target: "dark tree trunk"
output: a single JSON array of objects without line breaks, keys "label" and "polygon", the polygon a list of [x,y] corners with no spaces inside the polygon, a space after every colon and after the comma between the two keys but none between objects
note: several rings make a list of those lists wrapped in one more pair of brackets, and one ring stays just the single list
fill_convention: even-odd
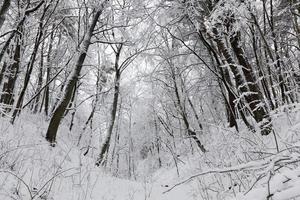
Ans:
[{"label": "dark tree trunk", "polygon": [[[46,59],[46,82],[48,83],[50,79],[51,73],[51,66],[52,68],[51,62],[51,58],[53,46],[54,34],[54,25],[53,25],[51,33],[49,42],[48,51]],[[49,113],[49,105],[50,97],[50,93],[49,89],[50,87],[51,86],[47,85],[44,92],[44,112],[47,117]]]},{"label": "dark tree trunk", "polygon": [[43,21],[48,8],[50,7],[45,7],[45,8],[39,22],[38,32],[37,33],[33,50],[32,54],[31,54],[29,62],[27,66],[23,86],[20,93],[16,104],[16,108],[15,108],[12,116],[11,123],[13,124],[16,117],[21,111],[22,106],[25,94],[26,91],[30,80],[31,75],[34,65],[40,44],[42,38],[43,32]]},{"label": "dark tree trunk", "polygon": [[116,171],[113,173],[117,174],[119,166],[119,154],[120,156],[119,147],[119,141],[120,137],[119,132],[122,118],[121,120],[122,101],[122,99],[120,99],[120,100],[120,106],[118,108],[118,113],[116,121],[117,121],[116,127],[115,130],[114,145],[112,151],[111,168],[112,169],[114,161],[115,156],[116,154]]},{"label": "dark tree trunk", "polygon": [[[57,88],[59,87],[60,89],[59,88],[59,93],[56,95],[55,102],[54,102],[51,110],[51,114],[54,113],[55,109],[56,109],[58,104],[59,104],[61,96],[63,96],[65,85],[68,80],[68,76],[66,75],[69,74],[65,71],[63,72],[65,72],[63,81],[62,82]],[[55,83],[53,88],[52,90],[57,90],[55,89],[54,89],[55,87]],[[53,96],[53,93],[52,94]]]},{"label": "dark tree trunk", "polygon": [[4,23],[6,18],[6,14],[10,6],[11,0],[4,0],[1,6],[0,11],[0,31]]},{"label": "dark tree trunk", "polygon": [[1,69],[0,74],[0,87],[2,84],[3,79],[7,66],[6,62],[4,62]]},{"label": "dark tree trunk", "polygon": [[74,87],[71,99],[69,103],[68,107],[65,112],[64,116],[67,116],[71,110],[72,111],[75,107],[75,100],[77,92],[78,88],[79,90],[80,84],[78,84],[78,81],[77,81]]},{"label": "dark tree trunk", "polygon": [[[219,70],[215,67],[217,72],[218,70],[222,78],[220,79],[218,76],[220,88],[222,90],[223,94],[224,100],[226,103],[227,113],[228,117],[229,127],[235,127],[238,131],[238,127],[236,119],[237,116],[235,106],[236,94],[235,96],[232,90],[233,86],[233,85],[229,75],[229,72],[227,68],[221,68],[222,63],[221,62],[216,51],[208,41],[204,38],[203,33],[199,30],[197,33],[201,41],[205,46],[210,54],[212,59],[212,63],[216,62],[216,66],[218,66]],[[225,91],[223,93],[223,89],[222,84],[223,83],[227,91],[227,94],[228,98],[226,98]],[[222,59],[223,63],[223,64],[227,62]],[[223,82],[221,84],[220,80],[221,81]],[[219,45],[218,48],[220,48]]]},{"label": "dark tree trunk", "polygon": [[231,38],[230,42],[232,46],[234,52],[240,65],[243,66],[242,70],[246,80],[246,82],[245,86],[243,86],[239,84],[238,87],[240,87],[242,92],[250,92],[249,94],[245,94],[245,98],[252,112],[253,112],[254,118],[256,122],[261,123],[261,131],[262,135],[268,135],[271,131],[272,129],[271,120],[266,108],[263,97],[257,84],[257,81],[254,75],[253,70],[250,64],[247,60],[246,58],[243,50],[240,43],[240,33],[236,33],[234,37]]},{"label": "dark tree trunk", "polygon": [[157,116],[155,115],[153,116],[154,120],[154,124],[155,138],[155,146],[157,151],[158,163],[158,167],[160,168],[162,167],[162,163],[160,153],[160,145],[161,147],[160,143],[159,130],[159,125],[157,120]]},{"label": "dark tree trunk", "polygon": [[100,151],[100,153],[97,160],[96,165],[97,166],[103,165],[105,162],[105,156],[108,152],[109,150],[111,137],[113,132],[114,125],[117,111],[118,102],[120,86],[120,81],[121,75],[119,67],[119,61],[122,48],[123,45],[121,44],[117,49],[115,63],[115,75],[114,92],[113,103],[111,112],[109,125],[106,137]]},{"label": "dark tree trunk", "polygon": [[[41,52],[39,72],[38,76],[37,87],[36,92],[39,92],[41,90],[43,82],[43,78],[44,72],[43,74],[44,68],[44,56],[43,58],[44,50],[44,42],[42,45]],[[34,111],[32,112],[37,113],[39,108],[40,103],[40,99],[41,95],[39,94],[38,94],[35,99],[34,106]]]},{"label": "dark tree trunk", "polygon": [[[10,45],[10,44],[12,40],[16,34],[20,34],[18,33],[22,31],[21,30],[26,19],[29,15],[39,9],[45,2],[45,0],[42,0],[38,5],[33,8],[28,8],[30,3],[28,3],[26,8],[27,8],[22,17],[19,21],[14,31],[10,34],[3,47],[1,51],[0,52],[0,64],[2,60],[5,53]],[[43,14],[44,16],[44,13]]]},{"label": "dark tree trunk", "polygon": [[229,70],[226,68],[222,69],[222,67],[220,70],[221,74],[224,79],[223,82],[227,92],[228,96],[228,101],[226,98],[225,100],[227,103],[227,110],[228,115],[229,127],[235,127],[237,131],[238,129],[238,125],[236,119],[237,117],[235,104],[236,98],[236,96],[233,91],[233,85],[231,79],[230,80]]},{"label": "dark tree trunk", "polygon": [[72,72],[71,76],[67,82],[64,94],[59,104],[55,110],[49,124],[46,135],[46,140],[50,142],[51,144],[55,143],[56,139],[57,131],[64,114],[67,107],[71,99],[74,88],[79,78],[81,70],[87,54],[87,52],[89,48],[92,35],[98,21],[98,20],[104,9],[105,4],[109,1],[107,0],[106,1],[102,3],[100,7],[97,11],[94,16],[91,24],[84,40],[81,46],[78,59],[74,68]]},{"label": "dark tree trunk", "polygon": [[12,106],[14,102],[14,90],[16,81],[18,76],[17,75],[19,71],[20,65],[20,57],[21,47],[19,37],[18,40],[16,42],[16,46],[14,52],[13,58],[14,62],[9,66],[7,68],[6,73],[7,78],[7,82],[4,83],[3,88],[3,95],[2,93],[0,102],[9,106],[8,108],[7,106],[6,112],[10,112],[11,108],[9,107]]},{"label": "dark tree trunk", "polygon": [[171,67],[173,84],[174,86],[174,90],[176,98],[177,106],[179,110],[179,112],[183,120],[188,136],[193,139],[196,143],[199,149],[204,153],[206,152],[206,150],[197,136],[196,132],[191,129],[190,124],[188,120],[188,118],[182,101],[180,97],[178,86],[176,79],[175,71],[174,70],[172,65]]},{"label": "dark tree trunk", "polygon": [[261,81],[260,82],[263,89],[265,95],[268,101],[268,104],[271,110],[273,110],[275,109],[275,105],[274,105],[272,100],[270,91],[269,89],[267,80],[263,71],[262,65],[261,64],[261,60],[259,59],[259,55],[258,55],[260,51],[258,50],[258,46],[256,37],[256,31],[255,33],[254,28],[253,26],[251,30],[250,28],[252,35],[252,46],[256,62],[257,67],[259,74],[259,79],[261,79]]},{"label": "dark tree trunk", "polygon": [[244,98],[248,104],[250,108],[254,118],[256,122],[261,123],[261,130],[263,135],[268,135],[271,131],[271,122],[265,106],[262,94],[261,94],[255,77],[253,73],[253,70],[245,57],[244,52],[241,46],[240,41],[240,33],[238,32],[230,38],[230,42],[234,53],[239,63],[242,67],[242,70],[239,69],[224,42],[216,29],[214,29],[214,39],[217,44],[219,50],[224,57],[234,75],[237,89]]},{"label": "dark tree trunk", "polygon": [[66,117],[67,113],[69,110],[72,111],[71,115],[71,119],[69,129],[69,131],[73,131],[72,130],[74,123],[75,116],[76,112],[76,96],[77,96],[80,85],[79,83],[77,87],[76,85],[78,84],[76,84],[74,88],[74,92],[72,97],[71,102],[69,105],[69,108],[65,114]]},{"label": "dark tree trunk", "polygon": [[79,77],[82,66],[86,57],[86,52],[81,52],[79,58],[75,67],[71,75],[71,76],[66,85],[65,91],[61,100],[55,110],[51,118],[47,131],[46,136],[46,140],[50,142],[51,144],[55,143],[56,139],[56,136],[59,125],[63,117],[67,107],[71,99],[74,88]]}]

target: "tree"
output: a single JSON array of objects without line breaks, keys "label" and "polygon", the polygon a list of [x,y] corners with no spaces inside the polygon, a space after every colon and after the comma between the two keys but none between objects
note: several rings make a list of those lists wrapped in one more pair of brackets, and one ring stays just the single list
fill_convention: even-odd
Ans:
[{"label": "tree", "polygon": [[16,117],[21,111],[22,106],[26,90],[27,90],[31,76],[32,72],[36,59],[38,52],[39,46],[40,46],[43,34],[44,22],[45,17],[47,12],[51,5],[50,2],[48,5],[44,6],[44,8],[38,24],[39,24],[33,49],[32,53],[31,53],[29,61],[26,68],[26,72],[23,84],[23,86],[17,100],[16,106],[13,112],[11,123],[14,123],[14,121]]},{"label": "tree", "polygon": [[108,2],[108,0],[106,0],[97,8],[98,9],[93,11],[94,15],[82,43],[79,49],[78,55],[76,63],[66,84],[65,90],[62,99],[59,103],[52,116],[47,130],[46,137],[47,141],[49,141],[52,145],[56,140],[56,136],[58,128],[63,116],[70,101],[72,96],[72,93],[77,82],[78,81],[83,64],[87,55],[88,50],[91,43],[91,39],[97,23],[100,17],[104,10],[106,5]]},{"label": "tree", "polygon": [[[173,22],[164,26],[172,37],[178,40],[215,74],[222,84],[221,89],[227,89],[222,93],[228,97],[225,100],[228,112],[228,118],[231,126],[237,126],[234,118],[236,117],[235,108],[238,108],[241,116],[245,123],[250,126],[245,115],[251,114],[256,121],[260,125],[262,135],[268,135],[272,129],[271,120],[269,114],[268,107],[266,106],[264,97],[260,90],[254,67],[251,64],[245,51],[242,41],[242,31],[239,29],[242,23],[239,17],[242,13],[245,5],[243,2],[223,1],[214,2],[208,1],[203,1],[192,4],[188,1],[179,3],[175,8],[181,10],[184,15],[179,18],[173,20],[178,20],[177,24]],[[199,49],[194,49],[194,47],[199,48],[205,47],[208,54],[212,56],[211,62],[208,60],[209,56],[204,56],[199,54]],[[186,27],[187,23],[195,33],[191,33],[181,27]],[[232,71],[234,80],[229,76]],[[236,10],[240,10],[241,13],[235,14]],[[213,67],[216,63],[217,68]]]},{"label": "tree", "polygon": [[6,14],[9,9],[11,2],[11,0],[4,0],[1,6],[0,11],[0,30],[1,30],[6,18]]}]

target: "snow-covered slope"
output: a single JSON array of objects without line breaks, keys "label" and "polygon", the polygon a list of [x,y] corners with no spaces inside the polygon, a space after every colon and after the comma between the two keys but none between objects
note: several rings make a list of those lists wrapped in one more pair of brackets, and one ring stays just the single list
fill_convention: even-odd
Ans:
[{"label": "snow-covered slope", "polygon": [[156,200],[186,200],[193,199],[191,195],[189,186],[185,186],[163,195],[166,188],[163,184],[172,173],[168,174],[167,170],[154,178],[149,176],[137,181],[132,181],[114,177],[108,172],[96,166],[94,160],[86,156],[75,146],[68,139],[68,133],[61,131],[56,148],[51,147],[45,140],[44,136],[46,124],[42,117],[30,115],[23,115],[22,120],[18,120],[14,126],[11,126],[8,121],[0,120],[0,200],[19,199],[37,199],[66,200],[126,200],[139,200],[143,199]]},{"label": "snow-covered slope", "polygon": [[[206,135],[203,139],[209,151],[205,155],[196,153],[192,154],[188,153],[178,158],[177,168],[172,162],[150,173],[140,173],[136,180],[130,180],[114,177],[109,171],[95,166],[95,158],[84,156],[82,151],[72,142],[72,136],[63,125],[60,131],[57,145],[54,149],[43,139],[47,123],[42,117],[24,113],[14,126],[4,119],[0,120],[0,200],[16,199],[73,200],[205,200],[213,199],[250,200],[270,199],[277,200],[300,199],[300,169],[297,164],[300,160],[299,125],[299,112],[290,113],[280,112],[273,115],[280,152],[276,152],[275,143],[272,137],[265,138],[245,130],[238,134],[233,130],[220,127],[212,126],[210,131],[212,135]],[[139,172],[150,166],[146,159],[139,163]]]}]

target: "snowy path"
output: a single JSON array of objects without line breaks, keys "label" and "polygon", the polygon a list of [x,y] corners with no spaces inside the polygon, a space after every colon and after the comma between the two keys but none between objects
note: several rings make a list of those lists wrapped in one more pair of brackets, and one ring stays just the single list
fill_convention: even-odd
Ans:
[{"label": "snowy path", "polygon": [[99,178],[93,189],[91,199],[116,200],[175,200],[191,200],[193,199],[189,193],[189,187],[185,186],[180,187],[173,190],[167,193],[163,194],[164,191],[166,191],[166,187],[162,186],[158,181],[152,184],[146,183],[148,184],[125,180],[109,177],[100,179]]}]

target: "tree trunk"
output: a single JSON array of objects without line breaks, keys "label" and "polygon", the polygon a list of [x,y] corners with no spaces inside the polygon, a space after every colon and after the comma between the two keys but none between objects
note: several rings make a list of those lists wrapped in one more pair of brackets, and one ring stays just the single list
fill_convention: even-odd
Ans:
[{"label": "tree trunk", "polygon": [[159,129],[159,125],[157,120],[157,116],[155,115],[153,116],[154,124],[155,140],[155,145],[157,152],[158,163],[158,167],[160,168],[162,167],[162,163],[160,153],[160,149],[161,143],[160,145]]},{"label": "tree trunk", "polygon": [[62,99],[57,107],[54,112],[49,124],[46,135],[46,140],[50,142],[52,144],[54,144],[56,140],[57,131],[66,109],[71,99],[74,88],[79,78],[80,73],[88,51],[90,45],[90,41],[99,18],[103,11],[105,5],[108,0],[105,0],[101,5],[94,16],[91,24],[84,40],[80,48],[79,56],[75,66],[71,74],[71,76],[67,82],[64,94]]},{"label": "tree trunk", "polygon": [[169,66],[171,67],[172,75],[172,79],[174,86],[174,90],[176,98],[177,106],[179,110],[179,112],[182,117],[188,136],[193,139],[196,143],[199,149],[204,153],[206,152],[206,150],[197,136],[196,132],[191,129],[190,124],[188,120],[188,118],[182,101],[180,97],[178,86],[176,79],[176,76],[174,71],[173,66]]},{"label": "tree trunk", "polygon": [[214,29],[214,39],[217,44],[219,50],[223,55],[231,70],[235,78],[236,84],[236,88],[245,99],[249,106],[256,122],[261,123],[261,130],[263,135],[268,135],[271,131],[271,125],[270,118],[263,103],[263,97],[260,92],[256,79],[253,73],[253,70],[244,55],[244,52],[241,46],[240,41],[240,34],[239,32],[230,38],[230,42],[234,53],[239,63],[242,67],[242,70],[239,69],[225,44],[223,40],[216,29]]},{"label": "tree trunk", "polygon": [[[36,92],[39,92],[41,90],[43,82],[43,78],[44,62],[43,53],[44,55],[44,42],[42,45],[41,52],[39,72],[38,76],[37,87]],[[37,113],[38,111],[38,110],[40,103],[40,99],[41,95],[39,94],[38,94],[35,100],[34,105],[34,111],[32,112]]]},{"label": "tree trunk", "polygon": [[[80,83],[77,87],[75,84],[73,96],[72,97],[70,105],[69,103],[69,108],[72,112],[71,115],[71,119],[69,129],[69,131],[73,131],[72,130],[74,123],[75,116],[76,112],[76,104],[78,92],[80,85]],[[65,116],[67,115],[66,113]]]},{"label": "tree trunk", "polygon": [[11,0],[4,0],[0,9],[0,30],[1,30],[6,18],[6,14],[10,6]]},{"label": "tree trunk", "polygon": [[117,110],[119,94],[120,86],[120,81],[121,75],[119,67],[119,63],[120,55],[122,48],[123,45],[121,44],[118,48],[117,53],[116,51],[115,68],[115,75],[114,92],[113,103],[111,113],[111,118],[109,124],[108,130],[104,141],[100,151],[100,153],[96,162],[96,166],[99,166],[104,164],[105,162],[105,156],[108,152],[110,146],[110,142],[113,131]]},{"label": "tree trunk", "polygon": [[[89,123],[92,123],[93,118],[98,104],[99,98],[99,92],[103,91],[102,90],[101,83],[100,83],[101,69],[98,68],[97,71],[96,87],[96,91],[95,98],[92,103],[92,109],[90,114],[86,122],[85,123],[81,133],[80,134],[78,139],[77,146],[79,146],[82,138],[83,133],[85,133],[86,127],[87,129]],[[100,57],[99,51],[98,53],[98,66],[101,66]]]},{"label": "tree trunk", "polygon": [[[230,127],[235,127],[238,131],[238,127],[236,119],[237,116],[235,106],[236,95],[234,94],[232,90],[233,86],[232,82],[230,78],[229,72],[227,68],[222,68],[221,66],[222,64],[215,49],[212,46],[204,37],[200,29],[197,33],[201,41],[205,46],[210,54],[211,55],[212,63],[216,63],[219,69],[219,72],[222,78],[221,79],[222,82],[227,91],[227,95],[228,97],[226,99],[225,90],[223,93],[224,100],[226,103],[229,126]],[[220,89],[223,91],[222,83],[219,80]],[[227,62],[226,61],[221,56],[223,64]],[[217,66],[216,68],[215,66],[216,70],[217,72]],[[193,26],[195,27],[194,23]],[[219,76],[218,79],[220,79]]]},{"label": "tree trunk", "polygon": [[[8,48],[12,40],[16,34],[20,34],[18,33],[22,31],[20,29],[22,28],[25,21],[28,16],[32,13],[39,9],[45,2],[45,0],[42,0],[38,5],[33,8],[29,8],[25,11],[23,16],[22,17],[19,21],[15,29],[9,36],[2,49],[0,53],[0,64],[2,60],[4,55]],[[30,6],[28,3],[26,8]],[[45,14],[44,12],[43,15]]]},{"label": "tree trunk", "polygon": [[119,132],[121,124],[121,117],[122,103],[122,99],[120,99],[120,105],[118,109],[118,111],[117,122],[115,130],[114,145],[112,151],[111,168],[112,169],[113,169],[113,165],[115,156],[116,154],[116,167],[114,173],[115,174],[117,175],[119,167],[119,162],[120,152],[119,141],[120,137]]},{"label": "tree trunk", "polygon": [[80,84],[76,83],[78,82],[78,80],[75,84],[72,95],[71,99],[66,110],[64,114],[64,116],[67,116],[69,112],[70,111],[76,106],[74,106],[75,104],[75,98],[77,93],[78,87],[79,89]]},{"label": "tree trunk", "polygon": [[11,108],[9,107],[12,106],[14,102],[14,90],[16,81],[18,76],[16,75],[19,73],[20,63],[20,57],[21,51],[20,38],[18,38],[16,42],[16,46],[14,52],[13,58],[14,62],[10,65],[8,66],[6,70],[7,82],[4,83],[3,88],[3,93],[1,96],[0,102],[7,105],[9,106],[5,109],[6,112],[10,112]]},{"label": "tree trunk", "polygon": [[[240,43],[240,33],[236,33],[230,40],[231,45],[239,63],[242,67],[242,70],[246,80],[246,82],[245,86],[239,84],[238,86],[241,90],[241,91],[245,93],[246,91],[245,98],[246,100],[252,112],[253,112],[254,118],[256,122],[261,123],[260,128],[261,126],[261,134],[264,135],[268,135],[271,131],[272,129],[271,120],[267,111],[264,101],[263,97],[257,84],[257,81],[254,75],[253,70],[250,64],[246,58],[243,50]],[[246,93],[249,92],[249,94]]]},{"label": "tree trunk", "polygon": [[29,62],[26,69],[26,72],[24,80],[23,87],[20,93],[12,116],[11,123],[13,124],[16,117],[21,111],[22,106],[25,94],[26,91],[30,80],[31,75],[34,65],[40,44],[42,38],[43,32],[43,21],[48,7],[45,7],[45,8],[39,22],[38,32],[37,33],[35,42],[32,54],[31,54]]}]

